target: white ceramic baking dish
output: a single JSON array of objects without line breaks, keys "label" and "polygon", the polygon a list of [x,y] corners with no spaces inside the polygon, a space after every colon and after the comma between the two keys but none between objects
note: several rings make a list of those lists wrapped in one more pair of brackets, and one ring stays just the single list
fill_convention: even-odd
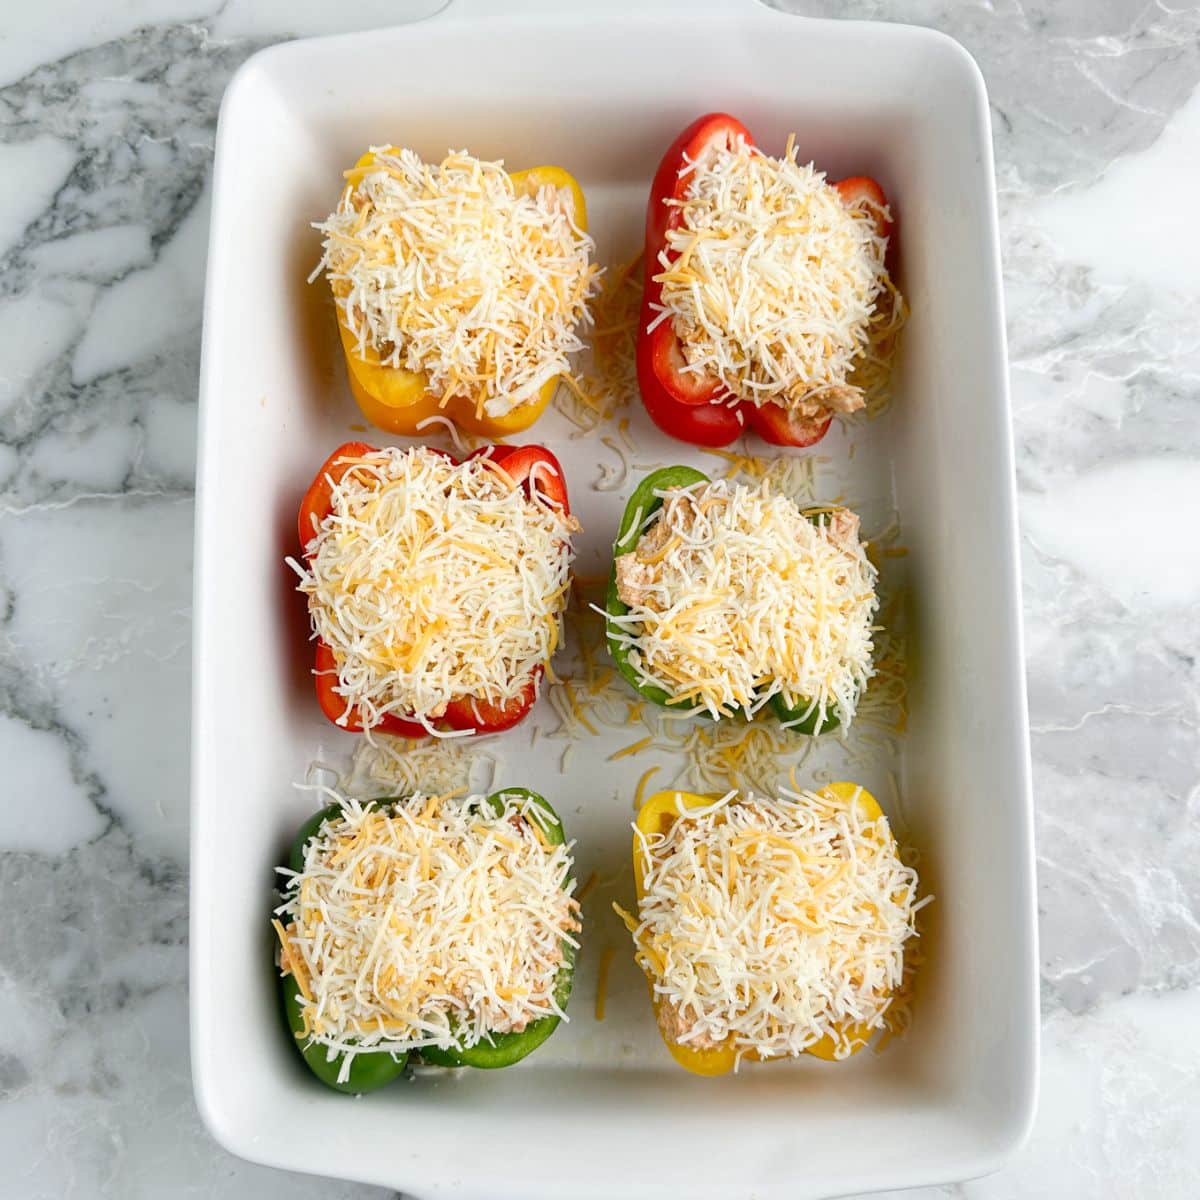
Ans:
[{"label": "white ceramic baking dish", "polygon": [[[533,6],[521,14],[467,9],[394,30],[280,45],[254,56],[231,83],[220,115],[203,351],[195,609],[191,969],[192,1060],[198,1104],[213,1135],[234,1153],[266,1164],[386,1184],[414,1195],[533,1199],[570,1196],[811,1197],[959,1179],[993,1170],[1027,1133],[1034,1105],[1037,1051],[1036,955],[1030,789],[1019,611],[1013,468],[987,97],[977,66],[953,40],[921,28],[799,19],[745,1],[718,8]],[[911,642],[909,724],[902,751],[823,747],[806,768],[859,777],[889,805],[888,772],[900,778],[905,811],[892,813],[921,851],[924,882],[939,898],[929,911],[914,1028],[884,1052],[833,1065],[807,1060],[704,1081],[678,1071],[660,1046],[642,982],[607,900],[628,900],[630,796],[649,756],[607,761],[628,734],[581,739],[562,772],[562,741],[510,734],[507,780],[541,788],[556,804],[577,840],[581,879],[594,869],[612,888],[591,919],[570,1022],[529,1061],[507,1071],[411,1081],[357,1101],[325,1091],[307,1075],[279,1022],[268,922],[273,867],[313,802],[290,787],[311,759],[345,754],[348,737],[323,722],[312,699],[305,617],[282,557],[293,550],[295,504],[316,466],[361,418],[347,393],[325,285],[306,285],[319,245],[308,224],[333,206],[342,170],[370,143],[401,142],[430,157],[459,146],[517,167],[557,161],[583,181],[602,258],[613,262],[638,248],[646,187],[661,151],[691,118],[713,108],[736,113],[766,148],[779,151],[788,131],[831,176],[869,172],[881,180],[900,212],[901,282],[912,306],[897,403],[886,417],[821,445],[820,486],[880,515],[894,504],[902,522]],[[530,433],[562,457],[583,524],[579,568],[601,571],[627,488],[591,491],[603,448],[551,413]],[[638,407],[630,410],[641,461],[715,463],[659,436]],[[605,1021],[592,1017],[595,964],[602,944],[618,946]],[[558,722],[541,703],[536,719],[549,731]]]}]

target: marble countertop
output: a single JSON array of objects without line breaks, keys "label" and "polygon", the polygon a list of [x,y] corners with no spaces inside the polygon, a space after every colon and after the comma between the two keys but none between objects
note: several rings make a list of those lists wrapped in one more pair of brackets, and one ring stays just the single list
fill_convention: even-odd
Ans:
[{"label": "marble countertop", "polygon": [[[0,1191],[15,1197],[365,1197],[380,1190],[288,1175],[244,1164],[220,1150],[202,1128],[192,1099],[187,1048],[187,818],[192,491],[201,304],[214,124],[228,76],[251,52],[281,37],[384,24],[406,7],[381,0],[322,5],[312,0],[139,0],[121,5],[48,0],[7,10],[0,35],[0,755],[13,785],[0,816],[0,1052]],[[1200,14],[1136,0],[830,1],[791,8],[934,25],[961,40],[978,59],[991,89],[1009,315],[1037,820],[1044,1025],[1041,1108],[1031,1141],[997,1176],[915,1197],[1191,1197],[1200,1194],[1200,753],[1200,538],[1200,248],[1194,212],[1200,173]]]}]

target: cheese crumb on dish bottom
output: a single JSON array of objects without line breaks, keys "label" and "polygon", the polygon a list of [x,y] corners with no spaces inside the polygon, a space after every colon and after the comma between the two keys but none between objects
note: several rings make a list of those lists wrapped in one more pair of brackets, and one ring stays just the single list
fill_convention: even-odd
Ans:
[{"label": "cheese crumb on dish bottom", "polygon": [[537,678],[561,641],[561,616],[569,589],[570,535],[579,525],[572,517],[519,486],[485,456],[456,463],[432,449],[384,449],[363,455],[332,489],[331,511],[306,547],[306,566],[290,561],[300,577],[299,589],[307,596],[314,632],[332,650],[337,668],[337,692],[368,729],[389,713],[430,726],[454,699],[468,696],[501,707],[521,697]]},{"label": "cheese crumb on dish bottom", "polygon": [[843,725],[849,725],[859,696],[872,674],[872,621],[877,608],[876,571],[858,538],[858,517],[847,509],[811,510],[814,520],[765,483],[754,489],[718,481],[665,490],[661,509],[632,552],[616,557],[617,595],[630,611],[608,619],[631,650],[629,661],[647,683],[662,688],[674,699],[720,718],[740,709],[752,715],[778,693],[790,707],[815,704],[823,726],[826,713],[835,712]]},{"label": "cheese crumb on dish bottom", "polygon": [[545,1016],[567,1019],[555,995],[559,971],[580,927],[573,892],[571,845],[547,841],[544,811],[523,792],[499,793],[503,806],[492,812],[482,796],[456,798],[421,795],[372,805],[339,796],[340,808],[307,843],[301,874],[280,868],[287,881],[284,903],[276,910],[282,971],[294,975],[302,998],[301,1014],[308,1040],[349,1057],[369,1050],[398,1053],[429,1047],[470,1048],[496,1034],[519,1032]]},{"label": "cheese crumb on dish bottom", "polygon": [[353,795],[405,795],[421,790],[442,794],[493,791],[501,761],[493,750],[480,749],[479,739],[407,739],[374,732],[370,736],[357,739],[350,764],[344,771],[335,771],[341,790]]},{"label": "cheese crumb on dish bottom", "polygon": [[673,738],[670,728],[659,735],[659,742],[679,743],[677,751],[686,763],[675,783],[686,781],[700,791],[752,790],[761,793],[770,792],[811,753],[814,743],[807,740],[798,743],[791,734],[770,723],[715,722],[691,724]]},{"label": "cheese crumb on dish bottom", "polygon": [[481,161],[462,151],[450,153],[440,164],[426,164],[410,149],[372,147],[369,160],[347,173],[348,183],[335,213],[314,227],[324,234],[324,255],[313,276],[326,270],[343,322],[362,353],[370,346],[383,365],[426,375],[428,390],[444,400],[460,395],[475,401],[477,414],[497,418],[534,399],[547,381],[568,371],[568,356],[583,347],[576,330],[588,317],[588,303],[598,287],[598,268],[590,261],[594,247],[558,188],[543,186],[532,195],[517,190],[500,162]]},{"label": "cheese crumb on dish bottom", "polygon": [[905,979],[905,943],[916,934],[914,916],[931,898],[917,899],[918,878],[901,860],[887,820],[869,794],[853,785],[837,784],[820,792],[781,790],[775,799],[731,792],[719,799],[663,792],[647,803],[662,809],[634,825],[639,907],[633,930],[637,959],[650,980],[662,1033],[669,1044],[698,1052],[722,1049],[735,1054],[731,1067],[745,1055],[766,1059],[812,1052],[822,1057],[846,1058],[886,1024],[885,1017]]},{"label": "cheese crumb on dish bottom", "polygon": [[[595,321],[589,337],[589,344],[579,359],[575,375],[564,374],[555,395],[555,406],[576,428],[570,437],[574,440],[593,432],[639,395],[636,374],[637,326],[642,297],[641,253],[631,260],[605,269],[604,285],[592,305]],[[628,438],[628,419],[622,418],[619,425],[620,438],[627,451],[634,446]],[[594,490],[612,490],[610,486]]]},{"label": "cheese crumb on dish bottom", "polygon": [[780,404],[798,417],[819,418],[831,412],[851,413],[865,406],[864,392],[851,378],[857,367],[871,359],[871,342],[883,340],[903,318],[903,304],[885,269],[887,209],[876,210],[868,201],[849,208],[819,170],[797,163],[791,139],[783,158],[776,159],[740,142],[732,148],[724,146],[685,168],[690,174],[686,196],[679,202],[660,257],[661,300],[654,324],[670,320],[690,371],[719,378],[731,400]]}]

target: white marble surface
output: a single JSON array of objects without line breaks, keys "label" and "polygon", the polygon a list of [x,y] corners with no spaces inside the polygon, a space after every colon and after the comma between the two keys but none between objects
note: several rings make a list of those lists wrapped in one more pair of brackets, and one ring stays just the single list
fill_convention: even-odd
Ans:
[{"label": "white marble surface", "polygon": [[[0,23],[0,756],[12,785],[0,812],[0,1193],[17,1197],[369,1197],[379,1190],[270,1172],[230,1158],[206,1137],[191,1101],[186,1040],[187,787],[191,501],[199,324],[215,110],[228,75],[253,49],[286,35],[365,27],[396,17],[397,4],[183,0],[7,5]],[[1194,1197],[1200,1193],[1200,625],[1200,246],[1194,213],[1200,177],[1200,13],[1137,0],[955,4],[948,0],[826,1],[795,8],[935,25],[961,39],[978,58],[991,88],[1004,236],[1025,572],[1024,592],[1038,821],[1044,1036],[1042,1104],[1033,1139],[998,1176],[917,1197]]]}]

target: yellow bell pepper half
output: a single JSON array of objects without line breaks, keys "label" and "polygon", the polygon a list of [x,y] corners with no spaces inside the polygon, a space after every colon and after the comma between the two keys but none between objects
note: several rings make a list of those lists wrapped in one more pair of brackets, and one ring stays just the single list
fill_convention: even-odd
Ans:
[{"label": "yellow bell pepper half", "polygon": [[[525,430],[535,422],[548,405],[558,384],[558,376],[553,377],[541,387],[537,397],[496,418],[477,412],[473,399],[458,395],[445,400],[429,390],[426,374],[384,365],[374,347],[368,345],[360,349],[357,339],[346,324],[344,310],[338,305],[338,328],[347,364],[351,392],[366,418],[375,426],[405,437],[419,434],[418,426],[431,416],[445,416],[460,428],[482,437],[499,437]],[[587,231],[587,213],[584,195],[576,179],[563,168],[546,165],[512,173],[510,177],[516,190],[535,194],[544,186],[558,189],[580,230]],[[355,170],[370,165],[375,156],[369,151],[358,160]]]},{"label": "yellow bell pepper half", "polygon": [[[673,790],[657,792],[646,800],[636,818],[636,828],[642,836],[665,833],[680,814],[689,810],[702,809],[714,803],[720,797]],[[665,1034],[659,1012],[662,1001],[653,993],[653,981],[649,980],[655,1014],[665,1045],[676,1062],[693,1074],[708,1076],[726,1074],[734,1068],[737,1058],[734,1046],[726,1044],[710,1049],[699,1049],[673,1042]],[[865,822],[877,821],[883,812],[870,792],[851,782],[834,782],[821,789],[819,793],[848,807],[857,800],[860,815]],[[635,833],[633,840],[633,864],[636,894],[640,906],[644,894],[644,880],[648,865],[641,838]],[[827,1036],[805,1049],[806,1053],[827,1061],[835,1060],[835,1042]],[[856,1053],[866,1045],[872,1031],[863,1026],[848,1026],[845,1031],[853,1046],[851,1053]],[[752,1052],[741,1057],[753,1060],[759,1057]]]}]

